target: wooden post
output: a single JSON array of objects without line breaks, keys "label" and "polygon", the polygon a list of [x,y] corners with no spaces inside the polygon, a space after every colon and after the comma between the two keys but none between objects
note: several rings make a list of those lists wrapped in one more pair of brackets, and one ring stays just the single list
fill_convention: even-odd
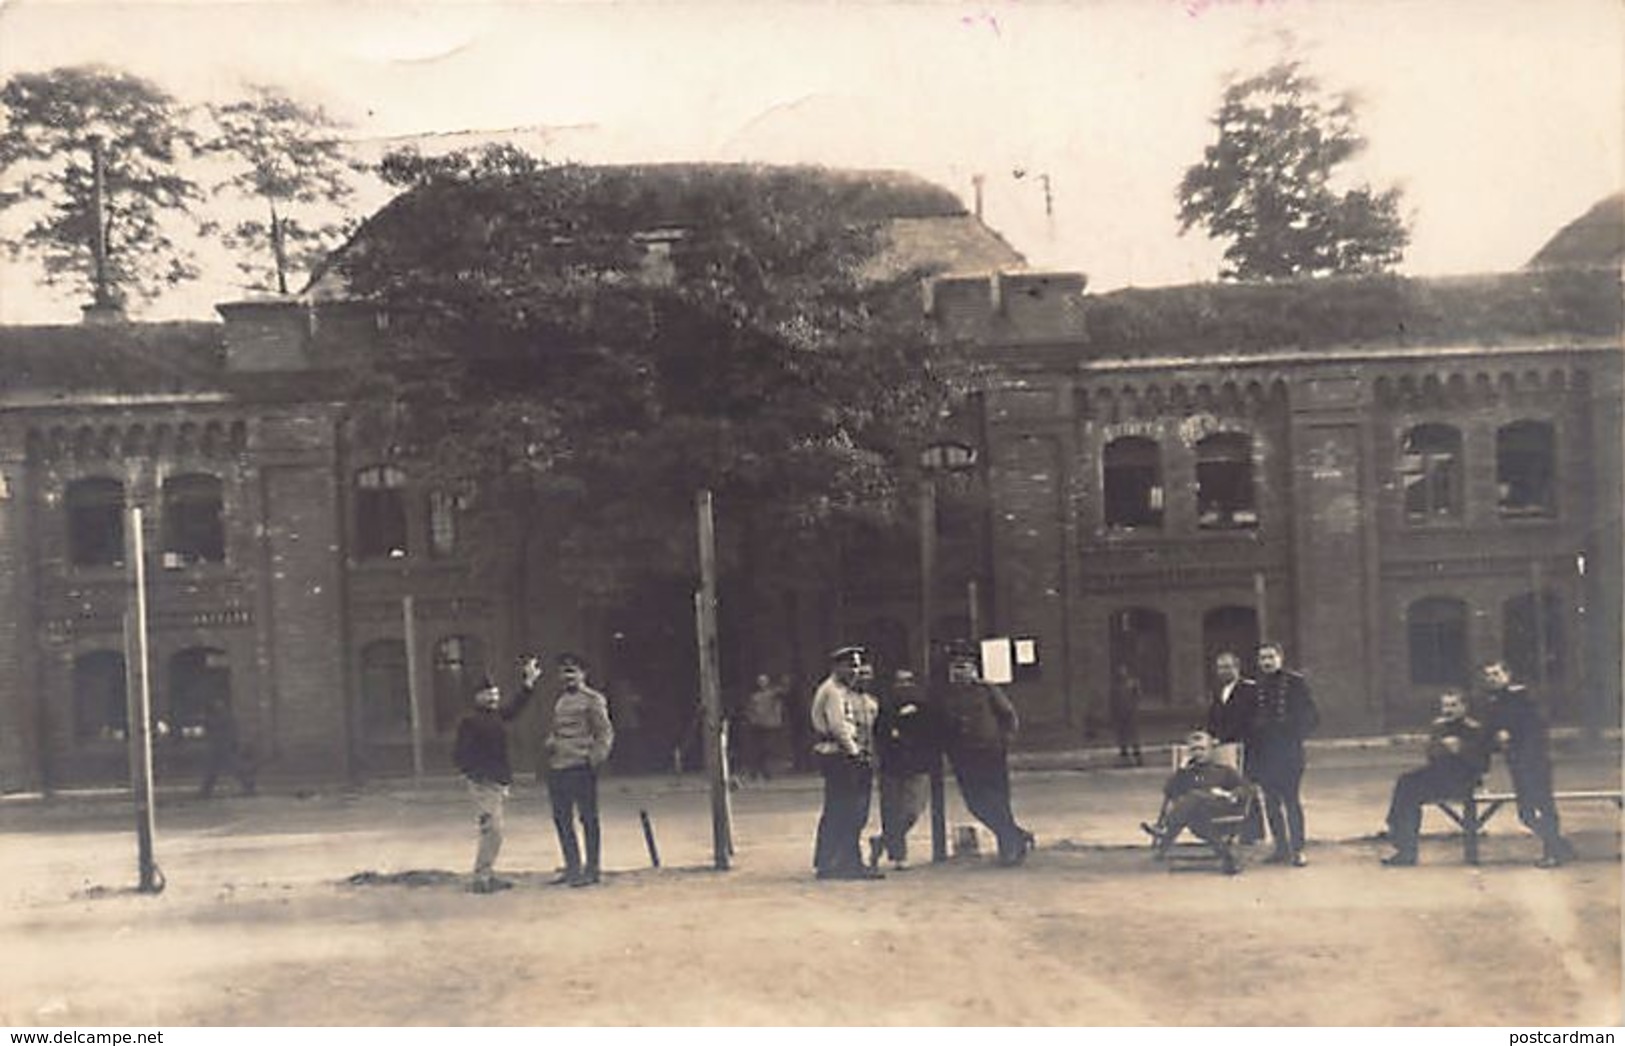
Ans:
[{"label": "wooden post", "polygon": [[695,596],[704,750],[709,778],[713,828],[714,868],[728,871],[732,846],[726,753],[724,745],[723,717],[717,647],[716,602],[716,567],[714,515],[711,491],[702,489],[696,496],[696,506],[701,574],[701,585]]},{"label": "wooden post", "polygon": [[979,642],[983,637],[980,618],[979,589],[977,580],[973,578],[967,581],[967,603],[970,634],[968,638],[974,642]]},{"label": "wooden post", "polygon": [[421,708],[421,680],[418,662],[414,596],[408,595],[402,597],[403,632],[406,657],[412,756],[413,785],[421,785],[424,766],[423,731]]},{"label": "wooden post", "polygon": [[[922,471],[919,510],[919,529],[921,593],[920,650],[920,678],[929,696],[933,691],[941,695],[933,671],[932,629],[934,615],[934,594],[936,566],[936,486],[929,471]],[[939,752],[932,761],[929,776],[929,789],[932,853],[932,862],[941,862],[947,859],[947,840],[943,756]]]},{"label": "wooden post", "polygon": [[[1273,636],[1269,628],[1267,593],[1264,571],[1255,571],[1253,577],[1256,619],[1259,632],[1258,642],[1285,641]],[[1256,657],[1256,650],[1252,653]]]},{"label": "wooden post", "polygon": [[132,591],[126,618],[127,729],[132,792],[135,802],[138,851],[139,893],[157,893],[163,890],[154,855],[155,829],[152,740],[150,730],[152,704],[149,669],[148,616],[143,515],[141,507],[132,505],[126,511],[126,549],[132,568]]}]

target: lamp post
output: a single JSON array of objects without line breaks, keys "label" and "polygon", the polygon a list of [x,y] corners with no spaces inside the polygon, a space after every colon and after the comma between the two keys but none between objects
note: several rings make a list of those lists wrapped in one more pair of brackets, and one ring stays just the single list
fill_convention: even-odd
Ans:
[{"label": "lamp post", "polygon": [[[942,473],[965,472],[975,467],[977,460],[975,448],[959,443],[935,443],[924,448],[920,454],[921,478],[919,506],[921,594],[920,675],[929,689],[935,682],[932,667],[932,628],[935,615],[934,604],[936,577],[937,528],[936,477]],[[933,862],[946,861],[947,853],[943,756],[939,751],[933,760],[930,772],[930,807]]]}]

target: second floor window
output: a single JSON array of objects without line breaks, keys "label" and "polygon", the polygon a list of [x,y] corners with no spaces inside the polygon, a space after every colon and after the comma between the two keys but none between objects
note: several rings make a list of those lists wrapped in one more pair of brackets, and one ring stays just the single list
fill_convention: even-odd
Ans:
[{"label": "second floor window", "polygon": [[380,465],[359,470],[355,478],[355,550],[357,559],[403,558],[409,553],[407,517],[404,495],[405,476],[402,470],[394,466]]},{"label": "second floor window", "polygon": [[1196,444],[1197,515],[1199,527],[1203,529],[1254,528],[1259,520],[1255,499],[1251,436],[1245,433],[1221,432],[1208,436]]},{"label": "second floor window", "polygon": [[65,497],[70,561],[77,566],[112,566],[124,563],[124,491],[121,481],[107,478],[90,478],[76,481],[68,486]]},{"label": "second floor window", "polygon": [[1141,437],[1122,437],[1105,446],[1103,461],[1103,493],[1105,522],[1108,527],[1116,529],[1159,528],[1162,524],[1164,502],[1159,449],[1154,441]]},{"label": "second floor window", "polygon": [[1400,465],[1406,521],[1415,523],[1455,518],[1461,514],[1462,491],[1461,472],[1461,435],[1454,427],[1424,423],[1408,430],[1403,436]]},{"label": "second floor window", "polygon": [[1555,513],[1555,441],[1552,426],[1544,422],[1524,420],[1512,423],[1499,429],[1496,435],[1496,467],[1499,513],[1505,517],[1531,517],[1550,516]]},{"label": "second floor window", "polygon": [[218,479],[208,475],[180,475],[166,480],[163,487],[163,562],[166,567],[179,567],[201,562],[223,562],[225,555],[222,486]]}]

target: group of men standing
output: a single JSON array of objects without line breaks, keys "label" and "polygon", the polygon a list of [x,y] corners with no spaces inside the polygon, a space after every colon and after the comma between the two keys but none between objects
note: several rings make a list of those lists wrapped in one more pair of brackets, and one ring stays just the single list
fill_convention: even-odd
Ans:
[{"label": "group of men standing", "polygon": [[[605,695],[587,685],[585,661],[567,652],[555,659],[560,688],[542,745],[546,760],[548,792],[564,865],[555,883],[575,887],[591,886],[601,880],[601,836],[597,797],[597,774],[613,748],[614,732]],[[513,885],[495,876],[495,862],[503,844],[504,806],[514,778],[508,752],[507,724],[516,719],[532,699],[542,672],[539,658],[532,656],[521,661],[519,689],[505,702],[497,683],[486,676],[474,694],[474,707],[458,724],[452,761],[464,776],[475,807],[478,838],[472,888],[475,893],[492,893]],[[579,842],[574,824],[578,818],[582,829]]]},{"label": "group of men standing", "polygon": [[[1268,641],[1257,648],[1258,679],[1244,677],[1239,656],[1232,652],[1219,653],[1214,664],[1218,684],[1210,700],[1206,731],[1220,744],[1239,742],[1243,747],[1245,776],[1262,792],[1264,810],[1274,847],[1266,862],[1303,867],[1308,863],[1304,852],[1305,822],[1300,789],[1306,764],[1304,741],[1319,726],[1319,715],[1304,676],[1285,667],[1283,646]],[[1263,832],[1254,806],[1251,821],[1243,830],[1243,842],[1260,840]]]},{"label": "group of men standing", "polygon": [[[1034,845],[1034,837],[1016,821],[1011,806],[1007,753],[1019,724],[1015,709],[1000,687],[980,680],[976,648],[958,641],[948,646],[946,680],[934,686],[921,686],[910,669],[897,669],[890,686],[877,694],[872,666],[863,647],[845,646],[830,653],[830,673],[817,688],[810,711],[815,753],[824,785],[823,806],[815,839],[814,868],[819,879],[883,879],[878,863],[884,854],[898,871],[907,869],[907,835],[925,808],[930,775],[947,755],[968,810],[994,834],[1001,865],[1019,865]],[[868,823],[878,769],[882,831],[869,839],[869,860],[863,859],[862,838]]]}]

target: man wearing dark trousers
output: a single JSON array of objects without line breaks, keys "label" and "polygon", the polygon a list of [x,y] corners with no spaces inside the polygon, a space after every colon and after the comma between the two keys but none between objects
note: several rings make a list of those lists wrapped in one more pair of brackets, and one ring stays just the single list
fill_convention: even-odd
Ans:
[{"label": "man wearing dark trousers", "polygon": [[[606,697],[586,684],[586,662],[576,654],[564,653],[556,659],[561,687],[544,747],[548,765],[547,783],[555,823],[565,867],[555,883],[579,888],[600,882],[601,835],[597,798],[597,773],[612,751],[614,735]],[[585,850],[585,864],[574,826],[574,817],[579,817]]]},{"label": "man wearing dark trousers", "polygon": [[1250,730],[1246,740],[1246,757],[1250,775],[1264,791],[1267,820],[1275,848],[1266,863],[1306,866],[1304,817],[1300,796],[1301,782],[1306,764],[1304,741],[1318,726],[1318,714],[1304,676],[1284,668],[1284,649],[1279,643],[1269,642],[1259,646],[1258,661],[1260,672]]},{"label": "man wearing dark trousers", "polygon": [[879,706],[857,686],[860,667],[866,663],[866,652],[860,647],[843,646],[830,653],[830,675],[818,686],[809,709],[815,753],[824,782],[823,805],[815,841],[814,866],[818,879],[882,879],[884,874],[864,866],[860,840],[869,818],[874,774],[874,726]]},{"label": "man wearing dark trousers", "polygon": [[895,871],[907,869],[907,835],[925,809],[930,771],[940,759],[940,729],[935,711],[910,669],[897,669],[892,687],[881,697],[876,729],[881,819],[881,833],[870,838],[869,866],[876,867],[883,852],[891,861]]},{"label": "man wearing dark trousers", "polygon": [[[1216,684],[1210,695],[1206,731],[1219,744],[1243,744],[1243,774],[1256,784],[1245,749],[1245,743],[1252,729],[1252,720],[1257,704],[1257,683],[1243,675],[1239,655],[1226,650],[1216,656],[1214,665]],[[1240,834],[1241,842],[1253,845],[1264,836],[1263,813],[1261,806],[1255,803],[1249,806],[1247,820]]]},{"label": "man wearing dark trousers", "polygon": [[1536,864],[1543,869],[1556,867],[1576,857],[1572,845],[1561,835],[1559,818],[1554,799],[1546,713],[1537,698],[1527,687],[1514,681],[1504,662],[1497,661],[1484,665],[1482,675],[1487,691],[1487,721],[1495,742],[1504,751],[1513,782],[1520,822],[1542,840],[1543,854]]},{"label": "man wearing dark trousers", "polygon": [[1008,866],[1022,863],[1034,845],[1033,835],[1018,824],[1012,812],[1007,757],[1008,743],[1019,727],[1015,709],[1000,687],[980,680],[977,649],[966,641],[950,644],[947,654],[948,681],[937,704],[943,716],[945,746],[964,801],[971,813],[995,834],[1000,864]]},{"label": "man wearing dark trousers", "polygon": [[1389,866],[1414,866],[1418,859],[1418,840],[1423,807],[1427,802],[1467,798],[1489,766],[1488,738],[1484,727],[1469,716],[1466,697],[1458,691],[1447,691],[1439,698],[1439,714],[1431,726],[1426,750],[1427,765],[1402,774],[1396,782],[1387,819],[1388,838],[1396,850],[1381,862]]}]

